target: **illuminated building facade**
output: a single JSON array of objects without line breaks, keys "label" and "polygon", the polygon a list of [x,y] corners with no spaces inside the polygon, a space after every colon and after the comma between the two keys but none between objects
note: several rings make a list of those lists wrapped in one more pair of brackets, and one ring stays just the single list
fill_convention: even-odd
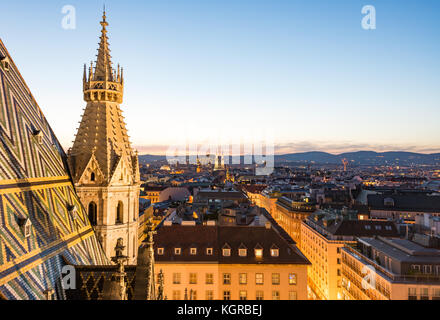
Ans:
[{"label": "illuminated building facade", "polygon": [[197,225],[172,225],[159,228],[155,240],[155,271],[164,273],[164,286],[166,299],[177,300],[301,300],[307,299],[307,269],[309,262],[294,245],[289,244],[274,231],[270,226],[250,227],[231,227],[211,225],[207,226]]},{"label": "illuminated building facade", "polygon": [[440,250],[426,248],[407,240],[401,239],[390,239],[379,237],[375,238],[360,238],[353,246],[347,246],[342,249],[342,283],[343,299],[348,300],[440,300]]},{"label": "illuminated building facade", "polygon": [[342,285],[342,248],[347,244],[355,244],[357,236],[369,236],[382,235],[390,237],[398,237],[398,233],[396,227],[393,222],[385,221],[357,220],[357,211],[345,210],[321,210],[314,213],[301,223],[301,250],[312,264],[308,271],[308,276],[310,292],[311,296],[315,299],[334,300],[339,300],[343,299]]}]

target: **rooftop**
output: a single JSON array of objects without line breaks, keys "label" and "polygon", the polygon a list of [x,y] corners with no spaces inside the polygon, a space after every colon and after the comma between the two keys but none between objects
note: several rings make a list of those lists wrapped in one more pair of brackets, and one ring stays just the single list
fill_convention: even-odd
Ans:
[{"label": "rooftop", "polygon": [[359,241],[376,249],[397,260],[401,262],[418,263],[430,262],[434,262],[440,263],[440,250],[436,249],[426,248],[419,245],[415,243],[405,239],[387,239],[380,237],[376,238],[360,238]]},{"label": "rooftop", "polygon": [[[309,264],[309,262],[298,249],[295,245],[290,244],[272,228],[261,227],[221,226],[205,226],[201,225],[191,226],[172,225],[174,226],[164,226],[158,229],[155,238],[155,258],[157,263],[177,262],[193,262],[210,263],[233,264]],[[254,253],[255,248],[263,248],[263,254],[261,258],[257,258]],[[238,248],[242,249],[247,248],[247,256],[239,256]],[[225,256],[221,253],[224,248],[231,249],[230,256]],[[279,249],[279,256],[271,256],[271,249]],[[174,248],[181,248],[181,254],[175,254]],[[156,248],[163,248],[163,254],[159,255]],[[212,254],[207,254],[207,248],[212,248]],[[196,249],[196,254],[191,254],[191,248]]]}]

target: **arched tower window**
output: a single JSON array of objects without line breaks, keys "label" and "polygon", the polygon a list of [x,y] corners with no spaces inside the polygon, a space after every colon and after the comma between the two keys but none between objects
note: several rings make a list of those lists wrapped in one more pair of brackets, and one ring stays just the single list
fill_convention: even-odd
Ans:
[{"label": "arched tower window", "polygon": [[116,219],[116,224],[120,224],[123,223],[123,205],[122,201],[119,201],[117,206]]},{"label": "arched tower window", "polygon": [[95,174],[93,171],[91,174],[91,181],[95,181]]},{"label": "arched tower window", "polygon": [[89,203],[88,211],[88,215],[91,225],[96,226],[97,224],[97,207],[96,203],[92,201],[92,202]]}]

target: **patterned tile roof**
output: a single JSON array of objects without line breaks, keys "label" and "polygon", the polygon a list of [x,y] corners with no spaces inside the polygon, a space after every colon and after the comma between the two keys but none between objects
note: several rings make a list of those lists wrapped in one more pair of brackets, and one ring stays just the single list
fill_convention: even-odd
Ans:
[{"label": "patterned tile roof", "polygon": [[54,289],[57,299],[66,298],[60,284],[61,271],[66,261],[75,265],[108,264],[85,212],[74,190],[69,172],[66,168],[66,156],[54,133],[1,40],[0,41],[0,264],[0,294],[7,299],[45,299],[45,291]]}]

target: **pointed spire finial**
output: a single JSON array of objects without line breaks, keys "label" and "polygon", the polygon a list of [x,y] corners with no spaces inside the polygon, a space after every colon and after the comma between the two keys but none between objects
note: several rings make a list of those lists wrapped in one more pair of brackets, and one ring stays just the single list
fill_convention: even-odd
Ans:
[{"label": "pointed spire finial", "polygon": [[103,17],[103,22],[107,21],[106,20],[106,13],[105,2],[103,5],[103,15],[102,19]]},{"label": "pointed spire finial", "polygon": [[87,80],[87,71],[86,73],[87,69],[86,64],[84,64],[84,70],[83,79],[85,83]]}]

